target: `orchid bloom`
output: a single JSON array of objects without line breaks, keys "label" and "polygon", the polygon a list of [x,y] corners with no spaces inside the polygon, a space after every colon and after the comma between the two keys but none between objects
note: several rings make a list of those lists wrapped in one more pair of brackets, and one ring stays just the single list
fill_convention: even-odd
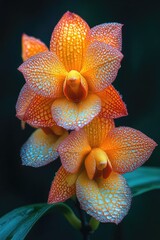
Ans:
[{"label": "orchid bloom", "polygon": [[[16,107],[18,110],[18,114],[20,114],[20,120],[26,120],[25,117],[28,116],[28,123],[34,127],[37,127],[37,123],[39,118],[41,117],[41,124],[42,128],[35,130],[26,142],[21,149],[21,156],[22,164],[27,166],[36,167],[40,167],[48,164],[53,161],[59,157],[57,150],[59,143],[69,134],[66,130],[60,127],[55,124],[53,125],[53,121],[52,117],[48,118],[46,117],[50,115],[50,110],[47,106],[46,98],[44,101],[33,93],[25,83],[20,94]],[[22,39],[22,58],[24,62],[29,58],[41,52],[45,52],[49,49],[39,40],[32,37],[29,37],[25,34],[23,34]],[[46,119],[48,121],[50,127],[44,127]],[[31,102],[31,108],[29,107]],[[20,100],[23,99],[23,102]],[[33,105],[36,104],[36,107]]]},{"label": "orchid bloom", "polygon": [[49,203],[62,202],[76,194],[82,208],[90,215],[101,222],[113,222],[117,224],[120,222],[127,213],[130,207],[131,199],[131,191],[127,184],[125,179],[121,174],[132,171],[143,164],[150,156],[157,144],[151,139],[139,131],[128,127],[115,127],[113,120],[96,117],[92,121],[92,122],[80,130],[71,132],[71,134],[59,145],[58,149],[62,164],[53,181],[50,191],[48,201]]},{"label": "orchid bloom", "polygon": [[89,123],[98,114],[106,118],[115,118],[127,115],[126,107],[119,94],[111,84],[115,80],[123,56],[121,52],[121,32],[122,24],[114,23],[104,24],[98,25],[90,29],[87,23],[75,13],[66,12],[54,29],[51,38],[49,51],[45,44],[35,38],[23,34],[22,41],[22,57],[24,62],[18,69],[23,73],[26,83],[22,89],[16,107],[17,113],[17,117],[35,127],[51,127],[56,124],[66,129],[78,129]]}]

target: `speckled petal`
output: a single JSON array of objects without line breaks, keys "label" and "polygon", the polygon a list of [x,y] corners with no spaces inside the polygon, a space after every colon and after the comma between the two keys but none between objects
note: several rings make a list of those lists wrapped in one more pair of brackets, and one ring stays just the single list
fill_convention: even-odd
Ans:
[{"label": "speckled petal", "polygon": [[137,130],[127,127],[119,127],[110,131],[107,137],[101,146],[102,149],[105,150],[110,160],[113,170],[120,173],[124,173],[127,172],[132,171],[138,167],[139,167],[146,161],[147,161],[151,154],[154,149],[157,145],[155,142],[144,134]]},{"label": "speckled petal", "polygon": [[96,180],[89,180],[89,179],[84,171],[78,178],[76,184],[76,194],[82,208],[84,210],[90,215],[96,219],[101,222],[112,222],[118,224],[127,214],[130,207],[131,197],[131,193],[129,188],[124,178],[120,175],[116,173],[112,172],[107,179],[99,178],[95,181]]},{"label": "speckled petal", "polygon": [[27,141],[22,147],[21,152],[22,164],[28,166],[36,167],[40,167],[45,165],[51,162],[57,158],[59,154],[58,155],[57,148],[57,142],[59,138],[59,137],[52,133],[53,134],[45,134],[43,130],[39,129],[37,129],[30,137]]},{"label": "speckled petal", "polygon": [[75,177],[73,183],[72,181],[72,185],[69,180],[70,178],[74,177],[74,174],[71,174],[69,173],[61,166],[57,173],[56,174],[51,186],[48,199],[48,203],[64,202],[66,200],[74,195],[75,195],[75,182],[77,177]]},{"label": "speckled petal", "polygon": [[16,106],[16,116],[21,120],[26,122],[30,125],[34,127],[51,127],[56,124],[53,119],[51,113],[51,108],[53,101],[52,99],[41,96],[36,94],[25,84],[20,93]]},{"label": "speckled petal", "polygon": [[28,86],[26,83],[22,88],[19,95],[16,105],[16,116],[21,120],[23,120],[25,113],[29,105],[32,100],[36,95]]},{"label": "speckled petal", "polygon": [[88,48],[86,54],[81,72],[81,73],[87,81],[90,89],[94,92],[98,92],[103,90],[112,83],[115,79],[117,75],[118,71],[120,67],[120,63],[122,59],[123,56],[120,51],[102,42],[93,42]]},{"label": "speckled petal", "polygon": [[90,29],[86,22],[76,14],[70,12],[66,12],[60,20],[54,30],[52,34],[50,45],[50,50],[56,54],[64,65],[68,71],[73,70],[73,69],[78,71],[81,69],[82,65],[82,60],[84,55],[86,44],[86,36]]},{"label": "speckled petal", "polygon": [[105,24],[98,25],[92,28],[91,27],[90,38],[90,42],[94,42],[96,40],[102,42],[104,42],[109,45],[113,47],[118,49],[120,52],[122,48],[122,28],[123,24],[115,23],[103,23]]},{"label": "speckled petal", "polygon": [[65,77],[67,73],[62,64],[54,53],[47,52],[43,52],[36,55],[32,57],[27,60],[20,66],[18,70],[22,72],[26,81],[32,90],[36,92],[36,93],[46,97],[54,98],[59,97],[63,95],[63,84]]},{"label": "speckled petal", "polygon": [[72,131],[68,137],[59,145],[58,150],[61,160],[63,166],[66,170],[67,171],[71,173],[75,173],[79,171],[86,156],[90,151],[91,149],[86,136],[86,134],[82,129],[78,131]]},{"label": "speckled petal", "polygon": [[84,127],[84,131],[86,132],[89,143],[92,148],[97,147],[99,147],[106,137],[109,131],[114,128],[114,123],[113,119],[106,119],[98,115],[98,116],[94,118],[91,122]]},{"label": "speckled petal", "polygon": [[101,92],[97,93],[97,95],[101,98],[102,104],[101,111],[99,115],[104,118],[117,118],[128,115],[127,109],[125,104],[122,99],[122,98],[116,89],[111,85],[106,88],[106,89]]},{"label": "speckled petal", "polygon": [[87,98],[83,100],[79,103],[75,103],[70,101],[65,98],[63,98],[55,100],[52,106],[52,115],[54,120],[57,124],[58,125],[66,129],[71,130],[82,128],[83,126],[87,124],[100,112],[101,108],[101,101],[99,97],[97,95],[93,94],[89,94]]},{"label": "speckled petal", "polygon": [[25,34],[23,34],[22,37],[22,57],[23,61],[25,61],[29,58],[41,52],[49,51],[48,50],[48,49],[46,45],[38,39],[35,38],[27,35]]}]

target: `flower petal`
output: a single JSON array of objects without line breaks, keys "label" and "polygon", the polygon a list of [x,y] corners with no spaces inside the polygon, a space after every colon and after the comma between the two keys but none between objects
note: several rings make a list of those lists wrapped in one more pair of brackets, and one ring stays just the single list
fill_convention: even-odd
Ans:
[{"label": "flower petal", "polygon": [[102,42],[93,42],[88,48],[86,54],[81,72],[81,73],[87,81],[90,89],[94,92],[98,92],[103,90],[114,81],[117,75],[123,55],[116,49]]},{"label": "flower petal", "polygon": [[84,160],[87,154],[90,152],[91,148],[88,142],[87,137],[83,129],[78,130],[80,131],[72,131],[68,137],[59,145],[58,150],[61,160],[63,166],[66,170],[67,171],[71,173],[75,173],[79,171]]},{"label": "flower petal", "polygon": [[25,84],[22,89],[19,96],[16,106],[16,112],[17,112],[16,116],[21,120],[26,122],[30,125],[34,127],[51,127],[56,124],[53,119],[51,113],[51,108],[53,101],[52,99],[43,97],[34,93],[28,86],[29,85]]},{"label": "flower petal", "polygon": [[99,178],[95,181],[96,180],[89,180],[89,179],[84,171],[78,178],[76,184],[76,194],[82,208],[84,210],[90,215],[96,219],[101,222],[112,222],[118,224],[127,214],[130,207],[131,197],[131,193],[129,188],[124,178],[120,175],[116,173],[112,172],[107,179]]},{"label": "flower petal", "polygon": [[96,171],[96,161],[93,155],[93,154],[90,153],[90,155],[89,153],[85,159],[85,167],[87,174],[89,178],[89,179],[93,179],[95,175]]},{"label": "flower petal", "polygon": [[101,146],[102,149],[105,150],[110,160],[113,170],[114,171],[121,173],[132,171],[143,164],[146,160],[147,161],[157,144],[151,139],[144,134],[137,130],[127,127],[119,127],[110,131],[110,132],[104,142]]},{"label": "flower petal", "polygon": [[103,23],[105,24],[98,25],[92,28],[91,27],[90,37],[90,41],[92,42],[96,40],[102,42],[103,42],[113,47],[118,49],[120,52],[122,48],[122,28],[123,24],[115,23]]},{"label": "flower petal", "polygon": [[31,37],[25,34],[23,34],[22,37],[22,57],[23,61],[25,61],[29,58],[41,52],[49,51],[48,50],[48,49],[46,45],[38,39],[37,39],[33,37]]},{"label": "flower petal", "polygon": [[101,112],[99,113],[100,117],[107,118],[117,118],[128,115],[127,109],[125,104],[122,99],[122,98],[116,89],[111,85],[106,88],[106,89],[101,92],[97,93],[97,95],[101,98],[102,104]]},{"label": "flower petal", "polygon": [[106,137],[109,131],[114,128],[114,123],[113,119],[106,119],[98,115],[88,124],[84,127],[85,132],[86,132],[89,143],[92,148],[97,147],[99,147]]},{"label": "flower petal", "polygon": [[70,184],[71,183],[67,180],[71,177],[75,175],[69,173],[61,166],[57,173],[56,174],[51,186],[50,193],[49,191],[48,203],[64,202],[66,200],[74,195],[75,195],[75,186],[76,176],[74,181]]},{"label": "flower petal", "polygon": [[60,20],[56,26],[52,34],[50,45],[50,50],[56,54],[64,65],[68,71],[73,70],[73,69],[78,71],[81,69],[82,65],[82,59],[84,55],[86,44],[86,36],[90,29],[87,23],[81,18],[77,15],[73,13],[69,12],[66,12]]},{"label": "flower petal", "polygon": [[58,125],[64,128],[69,130],[78,129],[89,123],[100,111],[101,107],[101,103],[100,99],[97,95],[93,94],[89,94],[87,98],[83,100],[79,103],[75,103],[70,101],[65,98],[57,99],[53,102],[52,109],[52,115],[54,120],[57,124]]},{"label": "flower petal", "polygon": [[26,83],[22,88],[19,95],[16,105],[16,116],[21,120],[23,120],[25,113],[29,105],[32,100],[36,95],[33,91],[32,92]]},{"label": "flower petal", "polygon": [[36,93],[46,97],[54,98],[62,96],[63,92],[63,84],[65,77],[67,73],[64,68],[62,64],[54,53],[47,52],[43,52],[36,55],[30,58],[23,63],[23,64],[17,69],[22,72],[24,76],[26,81],[32,90],[36,92]]},{"label": "flower petal", "polygon": [[26,143],[22,146],[21,152],[22,164],[28,166],[36,167],[40,167],[45,165],[51,162],[56,159],[59,155],[57,151],[59,144],[67,135],[66,131],[61,137],[60,135],[60,137],[52,133],[53,134],[46,134],[43,130],[39,129],[37,129],[29,138]]}]

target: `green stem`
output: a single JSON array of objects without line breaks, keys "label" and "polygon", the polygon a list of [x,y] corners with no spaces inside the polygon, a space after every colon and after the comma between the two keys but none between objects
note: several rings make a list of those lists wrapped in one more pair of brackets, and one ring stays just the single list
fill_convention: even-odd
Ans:
[{"label": "green stem", "polygon": [[92,217],[89,222],[89,224],[92,230],[93,231],[97,230],[97,229],[99,226],[100,222],[94,218]]},{"label": "green stem", "polygon": [[78,217],[77,217],[71,209],[71,208],[66,205],[62,204],[63,205],[59,204],[57,208],[63,213],[65,217],[68,221],[75,229],[80,230],[82,228],[82,224]]},{"label": "green stem", "polygon": [[93,232],[91,227],[88,223],[86,218],[86,214],[85,211],[82,210],[78,201],[77,199],[76,204],[76,206],[79,212],[80,218],[82,223],[81,228],[80,230],[83,236],[83,240],[90,240],[90,237]]}]

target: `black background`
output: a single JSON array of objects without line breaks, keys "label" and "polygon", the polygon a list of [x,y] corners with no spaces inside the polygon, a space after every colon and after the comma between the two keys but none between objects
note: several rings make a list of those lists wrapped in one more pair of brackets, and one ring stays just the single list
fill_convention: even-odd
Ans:
[{"label": "black background", "polygon": [[[19,120],[15,118],[15,104],[20,90],[24,82],[22,75],[17,71],[17,67],[21,64],[21,34],[25,33],[39,38],[48,45],[53,28],[64,13],[68,10],[75,12],[85,19],[91,27],[98,24],[106,22],[119,22],[124,24],[123,31],[123,51],[124,57],[120,71],[114,85],[119,90],[127,104],[129,116],[115,121],[117,125],[126,125],[140,130],[152,138],[158,143],[160,143],[160,99],[159,95],[160,89],[160,79],[159,75],[160,63],[160,6],[157,1],[130,1],[114,1],[100,0],[96,1],[82,0],[36,1],[32,0],[20,1],[16,1],[0,0],[0,7],[0,104],[1,108],[0,115],[0,198],[0,216],[17,207],[24,205],[41,202],[46,202],[51,182],[55,171],[58,167],[58,161],[51,164],[45,167],[37,169],[21,166],[21,162],[19,154],[22,145],[30,135],[33,130],[29,127],[24,131],[21,130]],[[160,240],[160,235],[159,231],[160,223],[160,191],[152,191],[133,199],[131,209],[126,218],[117,226],[113,224],[102,224],[92,238],[98,240],[104,239],[113,240],[138,240],[142,239],[149,240]],[[56,211],[40,220],[39,222],[28,235],[27,239],[31,240],[36,239],[40,240],[61,239],[81,239],[81,236],[73,229],[69,225],[59,213]],[[145,165],[152,166],[160,166],[159,147],[157,147],[150,159]]]}]

